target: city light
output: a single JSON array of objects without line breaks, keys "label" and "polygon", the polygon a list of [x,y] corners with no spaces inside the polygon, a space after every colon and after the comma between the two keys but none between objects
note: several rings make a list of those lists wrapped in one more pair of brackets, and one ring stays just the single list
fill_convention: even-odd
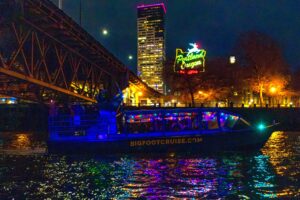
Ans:
[{"label": "city light", "polygon": [[235,56],[230,56],[229,59],[229,63],[232,64],[236,63],[236,59]]},{"label": "city light", "polygon": [[270,93],[274,94],[277,90],[278,89],[274,86],[270,87],[270,91],[269,89]]},{"label": "city light", "polygon": [[132,60],[133,58],[132,54],[131,56],[130,54],[128,57],[129,60]]},{"label": "city light", "polygon": [[108,34],[108,30],[104,28],[103,30],[102,28],[102,35],[107,36]]},{"label": "city light", "polygon": [[200,90],[199,92],[198,90],[198,94],[201,96],[206,98],[207,97],[210,95],[211,91],[205,92]]}]

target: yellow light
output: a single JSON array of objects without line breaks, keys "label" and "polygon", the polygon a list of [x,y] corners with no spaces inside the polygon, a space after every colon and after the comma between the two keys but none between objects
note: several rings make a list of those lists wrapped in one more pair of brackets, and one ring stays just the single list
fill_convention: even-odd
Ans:
[{"label": "yellow light", "polygon": [[275,93],[277,91],[276,87],[272,86],[270,89],[270,91],[271,93]]},{"label": "yellow light", "polygon": [[229,62],[230,64],[234,64],[236,61],[236,60],[235,56],[230,56],[229,58]]},{"label": "yellow light", "polygon": [[144,94],[141,92],[142,91],[138,92],[138,96],[142,96]]},{"label": "yellow light", "polygon": [[30,143],[29,135],[21,133],[22,134],[18,134],[16,140],[14,140],[12,145],[20,149],[21,148],[27,147],[31,144]]}]

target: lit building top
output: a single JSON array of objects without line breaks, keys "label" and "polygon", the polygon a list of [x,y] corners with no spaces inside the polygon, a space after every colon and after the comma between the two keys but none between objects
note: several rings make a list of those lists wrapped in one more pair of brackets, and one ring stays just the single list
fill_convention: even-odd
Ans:
[{"label": "lit building top", "polygon": [[138,76],[151,87],[158,91],[162,93],[164,92],[163,74],[163,69],[165,58],[165,30],[164,26],[166,9],[163,3],[158,4],[144,5],[138,6],[138,15],[137,24],[138,36],[137,41],[138,45],[138,53],[137,57],[138,69]]},{"label": "lit building top", "polygon": [[161,6],[163,9],[165,14],[166,12],[166,8],[164,4],[165,3],[157,3],[159,4],[155,4],[143,5],[139,5],[137,6],[138,10],[140,8],[146,8],[150,7]]}]

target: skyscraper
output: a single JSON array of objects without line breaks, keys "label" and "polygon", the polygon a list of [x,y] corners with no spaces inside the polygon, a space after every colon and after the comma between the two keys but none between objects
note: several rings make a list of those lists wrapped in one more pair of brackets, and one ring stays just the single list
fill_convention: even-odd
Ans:
[{"label": "skyscraper", "polygon": [[137,35],[138,39],[137,43],[138,49],[137,55],[138,75],[141,79],[151,87],[160,92],[164,94],[163,71],[165,56],[165,15],[166,11],[165,7],[163,3],[158,3],[160,4],[142,5],[137,7],[138,16],[137,23]]}]

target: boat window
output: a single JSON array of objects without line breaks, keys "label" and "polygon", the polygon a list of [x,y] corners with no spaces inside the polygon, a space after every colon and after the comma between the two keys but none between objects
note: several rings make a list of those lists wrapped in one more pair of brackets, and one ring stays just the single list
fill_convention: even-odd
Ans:
[{"label": "boat window", "polygon": [[165,120],[165,131],[176,132],[188,130],[197,130],[198,128],[198,113],[194,112],[168,112],[170,113],[165,113],[164,122]]},{"label": "boat window", "polygon": [[51,117],[49,117],[49,121],[48,122],[50,134],[53,133],[57,134],[60,136],[83,136],[87,134],[87,132],[97,125],[99,122],[99,118],[97,114],[85,114],[87,115],[81,114],[83,115],[73,115],[75,116],[69,115],[59,115]]},{"label": "boat window", "polygon": [[202,114],[202,118],[201,129],[218,129],[219,127],[218,125],[217,112],[203,112]]},{"label": "boat window", "polygon": [[221,112],[220,115],[220,126],[223,128],[228,128],[232,129],[235,125],[237,122],[239,118],[240,117],[230,114]]},{"label": "boat window", "polygon": [[249,128],[250,125],[251,124],[242,118],[239,118],[239,119],[236,123],[233,128],[235,130],[239,130]]},{"label": "boat window", "polygon": [[138,133],[153,132],[162,131],[163,127],[162,118],[160,113],[149,113],[147,114],[129,114],[125,116],[125,121],[127,129],[126,131],[130,133]]}]

